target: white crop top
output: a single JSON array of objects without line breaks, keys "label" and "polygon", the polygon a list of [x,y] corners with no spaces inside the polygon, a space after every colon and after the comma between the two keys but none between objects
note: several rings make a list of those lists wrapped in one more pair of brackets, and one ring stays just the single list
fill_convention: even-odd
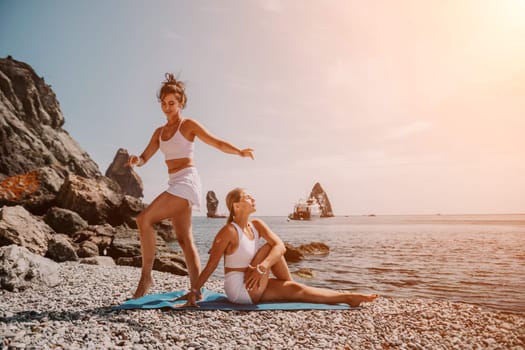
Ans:
[{"label": "white crop top", "polygon": [[248,223],[254,234],[254,239],[250,240],[244,233],[243,231],[236,223],[232,222],[232,225],[235,227],[239,237],[239,242],[238,247],[236,251],[230,255],[225,255],[224,260],[224,267],[231,268],[247,268],[256,254],[259,247],[259,234],[252,223]]},{"label": "white crop top", "polygon": [[180,123],[178,128],[175,133],[171,138],[166,141],[162,141],[162,133],[164,128],[161,130],[159,138],[160,138],[160,150],[164,155],[166,160],[185,158],[193,158],[194,148],[194,143],[188,140],[181,134],[180,129],[184,121],[183,119]]}]

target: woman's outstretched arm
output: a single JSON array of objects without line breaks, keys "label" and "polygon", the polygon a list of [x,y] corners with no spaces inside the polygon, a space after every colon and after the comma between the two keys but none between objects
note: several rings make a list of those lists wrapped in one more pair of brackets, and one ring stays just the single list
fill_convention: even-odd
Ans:
[{"label": "woman's outstretched arm", "polygon": [[254,150],[250,148],[244,149],[240,149],[236,147],[230,143],[220,139],[216,137],[207,131],[201,124],[194,120],[188,119],[185,123],[189,123],[191,133],[193,134],[207,144],[216,148],[226,153],[230,154],[234,154],[238,155],[242,157],[249,157],[254,159]]}]

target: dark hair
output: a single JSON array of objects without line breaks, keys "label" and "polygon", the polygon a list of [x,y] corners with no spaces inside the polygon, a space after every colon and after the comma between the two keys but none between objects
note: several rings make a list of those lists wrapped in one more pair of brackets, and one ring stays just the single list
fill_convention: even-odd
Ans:
[{"label": "dark hair", "polygon": [[226,202],[229,212],[229,216],[227,220],[228,224],[232,222],[234,217],[234,211],[233,207],[234,203],[236,203],[240,201],[244,189],[240,188],[235,188],[228,193],[226,197]]},{"label": "dark hair", "polygon": [[185,92],[185,84],[181,81],[176,79],[174,73],[165,73],[165,80],[162,85],[157,95],[158,101],[159,99],[159,103],[165,95],[171,93],[175,94],[180,105],[182,109],[186,106],[187,98]]}]

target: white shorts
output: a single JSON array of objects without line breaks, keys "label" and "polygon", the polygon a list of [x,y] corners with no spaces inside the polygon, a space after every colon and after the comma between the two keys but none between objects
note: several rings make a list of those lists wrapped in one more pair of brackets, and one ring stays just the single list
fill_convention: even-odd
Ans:
[{"label": "white shorts", "polygon": [[198,173],[196,167],[188,167],[174,173],[169,174],[168,188],[166,192],[178,197],[186,199],[189,201],[193,209],[200,212],[202,194],[201,181]]},{"label": "white shorts", "polygon": [[244,272],[237,271],[233,271],[225,274],[224,279],[224,289],[228,300],[233,303],[244,304],[253,304],[253,303],[244,283]]}]

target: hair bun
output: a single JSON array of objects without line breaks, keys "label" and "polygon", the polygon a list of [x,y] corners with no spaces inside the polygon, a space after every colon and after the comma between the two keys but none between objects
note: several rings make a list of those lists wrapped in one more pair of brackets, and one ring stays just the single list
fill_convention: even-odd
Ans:
[{"label": "hair bun", "polygon": [[172,73],[165,73],[165,83],[168,84],[177,84],[177,81],[174,74]]}]

